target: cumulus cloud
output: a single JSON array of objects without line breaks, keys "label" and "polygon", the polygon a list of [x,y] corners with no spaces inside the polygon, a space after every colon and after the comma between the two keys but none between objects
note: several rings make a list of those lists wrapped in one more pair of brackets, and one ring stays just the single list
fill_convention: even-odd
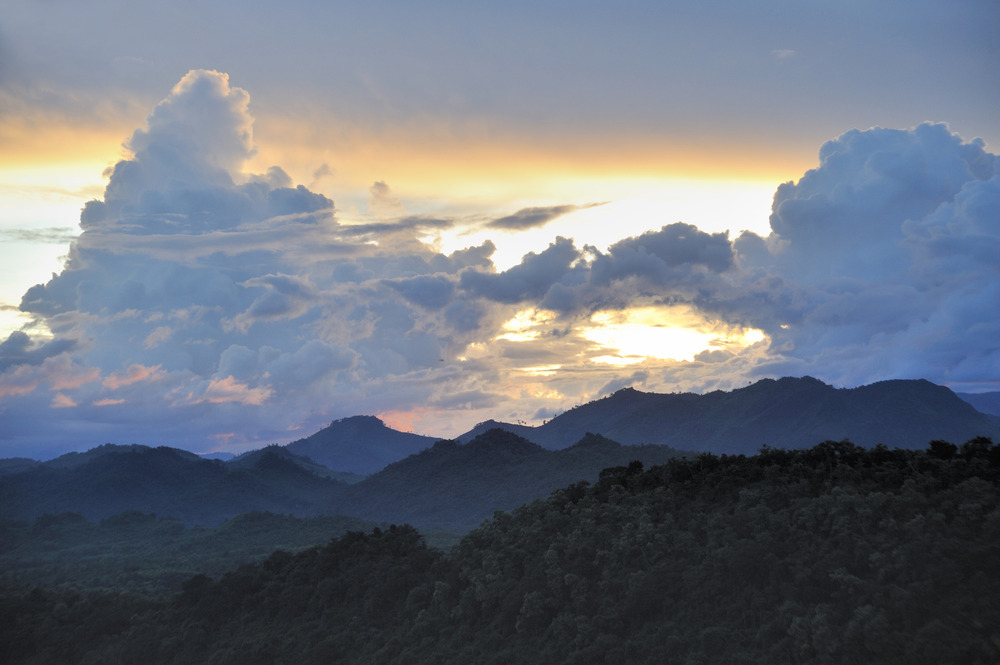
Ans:
[{"label": "cumulus cloud", "polygon": [[886,377],[921,377],[958,384],[997,380],[1000,358],[994,342],[998,324],[995,309],[984,305],[998,296],[998,264],[987,256],[1000,240],[997,212],[1000,206],[998,157],[985,151],[982,141],[965,142],[944,125],[926,123],[909,130],[852,130],[822,146],[819,165],[796,182],[782,184],[775,193],[769,238],[742,237],[735,242],[745,274],[743,288],[732,292],[732,300],[716,303],[720,312],[732,306],[773,335],[775,372],[811,372],[848,385]]},{"label": "cumulus cloud", "polygon": [[474,270],[462,272],[461,284],[464,289],[480,296],[503,303],[512,304],[531,299],[542,299],[553,285],[564,278],[571,272],[573,264],[581,256],[570,239],[559,237],[543,251],[537,254],[531,252],[526,255],[519,264],[501,273],[491,273]]},{"label": "cumulus cloud", "polygon": [[[491,261],[495,246],[489,241],[445,255],[421,239],[430,231],[482,222],[411,215],[382,180],[369,191],[372,221],[348,226],[338,219],[332,200],[293,182],[279,166],[257,175],[243,172],[255,149],[247,95],[219,72],[200,70],[188,73],[126,143],[133,154],[113,167],[103,198],[86,204],[63,272],[25,292],[19,307],[34,323],[0,343],[0,404],[5,424],[0,445],[82,446],[114,440],[202,447],[218,440],[244,448],[314,431],[332,419],[362,413],[424,414],[430,425],[457,427],[483,419],[550,414],[629,384],[658,390],[730,388],[756,376],[809,373],[845,385],[899,376],[954,382],[994,381],[1000,371],[997,252],[1000,248],[1000,165],[980,141],[965,142],[942,125],[928,124],[908,130],[853,130],[821,147],[819,166],[775,191],[770,235],[708,233],[681,221],[620,240],[603,250],[566,236],[524,255],[518,264],[499,272]],[[616,356],[586,333],[602,313],[639,309],[666,317],[655,326],[685,325],[722,340],[687,361]],[[503,233],[532,228],[580,207],[570,204],[519,210],[490,224]],[[727,336],[748,328],[763,330],[763,341],[734,344]]]}]

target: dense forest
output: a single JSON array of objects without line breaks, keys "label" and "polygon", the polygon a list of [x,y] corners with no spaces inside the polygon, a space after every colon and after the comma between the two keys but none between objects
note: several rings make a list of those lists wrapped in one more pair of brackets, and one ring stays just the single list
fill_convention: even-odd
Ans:
[{"label": "dense forest", "polygon": [[[351,531],[368,530],[377,525],[360,519],[341,516],[301,518],[264,512],[250,512],[231,519],[215,528],[185,526],[178,519],[134,511],[127,511],[97,522],[91,522],[78,513],[63,513],[39,517],[31,523],[0,520],[0,584],[74,588],[78,590],[127,592],[153,595],[176,591],[185,580],[196,574],[218,576],[244,563],[265,558],[277,549],[298,551]],[[445,542],[452,543],[457,537],[452,536]]]},{"label": "dense forest", "polygon": [[411,663],[812,663],[997,663],[1000,656],[1000,447],[981,437],[958,446],[937,440],[924,450],[862,448],[847,442],[826,442],[807,450],[764,449],[754,456],[701,454],[645,469],[640,463],[606,469],[595,483],[577,483],[484,522],[447,551],[431,548],[416,529],[401,525],[349,532],[321,545],[294,552],[282,550],[218,576],[194,575],[171,595],[8,585],[0,599],[0,661],[7,663]]}]

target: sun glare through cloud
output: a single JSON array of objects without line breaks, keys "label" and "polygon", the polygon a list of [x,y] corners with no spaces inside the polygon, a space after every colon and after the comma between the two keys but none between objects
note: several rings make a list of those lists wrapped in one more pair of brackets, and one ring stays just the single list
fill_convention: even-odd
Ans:
[{"label": "sun glare through cloud", "polygon": [[32,456],[123,440],[237,451],[301,436],[341,417],[381,413],[427,434],[453,436],[488,418],[532,422],[623,387],[665,392],[729,389],[765,375],[812,376],[843,387],[892,378],[924,378],[953,388],[994,386],[1000,369],[995,302],[1000,302],[997,88],[982,85],[998,52],[984,5],[926,7],[899,22],[897,12],[873,6],[861,23],[845,8],[799,9],[780,24],[759,10],[735,9],[729,25],[697,3],[679,13],[649,4],[634,12],[595,7],[569,15],[540,8],[431,6],[390,12],[363,4],[349,18],[332,5],[317,5],[293,35],[272,30],[274,45],[262,59],[255,25],[279,26],[290,14],[275,4],[232,18],[181,51],[165,35],[185,26],[181,15],[121,13],[113,6],[61,7],[60,20],[80,25],[71,35],[42,4],[17,1],[5,15],[0,107],[0,447]]},{"label": "sun glare through cloud", "polygon": [[761,330],[732,328],[722,331],[710,327],[703,322],[693,321],[690,311],[685,308],[655,307],[642,307],[621,312],[598,312],[591,316],[590,325],[581,330],[582,336],[600,345],[600,351],[610,351],[591,358],[592,362],[623,366],[641,363],[650,359],[692,361],[701,353],[717,349],[736,351],[765,340],[765,335]]}]

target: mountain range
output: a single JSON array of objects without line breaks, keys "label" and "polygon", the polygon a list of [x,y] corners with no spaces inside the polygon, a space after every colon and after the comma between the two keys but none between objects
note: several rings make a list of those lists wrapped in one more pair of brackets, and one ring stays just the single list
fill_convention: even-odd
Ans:
[{"label": "mountain range", "polygon": [[[1000,397],[1000,393],[957,395],[947,388],[922,380],[890,380],[856,388],[836,388],[810,377],[766,379],[730,392],[658,394],[626,388],[604,398],[567,410],[539,427],[488,420],[454,439],[463,444],[492,429],[504,429],[551,451],[569,447],[589,433],[598,433],[624,445],[658,444],[689,451],[751,455],[762,447],[802,449],[825,440],[849,440],[866,448],[881,443],[889,447],[920,448],[933,439],[962,442],[979,435],[1000,438],[1000,414]],[[371,415],[339,420],[308,438],[288,444],[290,450],[334,469],[366,475],[433,445],[439,438],[395,431]]]},{"label": "mountain range", "polygon": [[825,440],[849,440],[858,445],[922,449],[933,439],[961,443],[979,436],[1000,438],[1000,424],[945,388],[925,381],[888,381],[853,389],[837,389],[809,377],[761,381],[731,392],[659,394],[626,389],[568,411],[537,428],[489,421],[450,441],[393,430],[372,416],[341,419],[311,436],[284,446],[271,446],[228,460],[206,459],[176,448],[108,445],[42,462],[24,459],[0,460],[0,519],[26,520],[69,510],[97,520],[131,509],[175,518],[191,524],[215,524],[252,509],[305,517],[338,513],[380,522],[408,522],[422,527],[467,530],[499,510],[508,510],[578,481],[595,482],[603,469],[639,462],[654,466],[680,454],[752,454],[762,448],[809,448]]},{"label": "mountain range", "polygon": [[75,512],[95,521],[129,511],[169,516],[194,525],[212,525],[253,510],[306,517],[339,514],[390,523],[412,523],[423,528],[467,531],[493,515],[496,510],[509,510],[577,481],[596,481],[601,470],[640,461],[648,465],[659,465],[680,454],[667,446],[623,446],[594,434],[563,450],[551,452],[513,434],[496,428],[463,445],[452,441],[440,441],[433,446],[352,484],[337,479],[337,474],[281,446],[272,446],[225,463],[217,460],[205,460],[179,449],[105,445],[68,461],[60,458],[0,477],[0,520],[31,520],[50,513]]},{"label": "mountain range", "polygon": [[936,439],[962,442],[979,435],[997,437],[1000,425],[946,388],[923,380],[891,380],[851,389],[837,389],[811,377],[761,380],[749,386],[729,392],[717,391],[701,395],[691,393],[669,394],[645,393],[627,387],[609,396],[571,409],[536,428],[493,423],[548,448],[557,449],[577,440],[587,432],[599,433],[623,444],[661,444],[688,451],[751,455],[762,447],[801,449],[825,440],[849,440],[866,448],[880,443],[890,447],[919,448]]}]

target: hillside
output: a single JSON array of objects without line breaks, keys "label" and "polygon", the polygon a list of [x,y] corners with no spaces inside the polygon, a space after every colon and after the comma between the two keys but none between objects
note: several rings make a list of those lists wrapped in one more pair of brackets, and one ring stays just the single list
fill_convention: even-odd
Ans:
[{"label": "hillside", "polygon": [[[1000,448],[982,438],[959,446],[936,444],[925,450],[871,449],[831,442],[800,451],[769,450],[751,457],[702,456],[645,469],[639,465],[607,470],[593,486],[574,485],[483,523],[448,553],[428,549],[415,529],[403,525],[348,534],[297,554],[279,551],[261,563],[241,567],[214,580],[202,575],[190,578],[173,598],[152,599],[114,593],[91,595],[28,589],[0,593],[0,653],[10,665],[44,662],[141,662],[147,665],[317,663],[586,665],[594,663],[879,663],[883,665],[987,665],[998,661],[1000,633]],[[528,454],[531,446],[514,442],[499,458]]]},{"label": "hillside", "polygon": [[988,392],[984,393],[955,393],[962,399],[970,404],[979,411],[985,414],[1000,418],[1000,392]]},{"label": "hillside", "polygon": [[242,455],[228,463],[206,460],[177,449],[136,446],[103,446],[88,452],[33,465],[0,478],[0,519],[31,521],[43,515],[71,511],[95,521],[128,511],[171,517],[193,525],[214,525],[245,512],[264,511],[306,517],[339,513],[380,522],[410,522],[425,527],[464,532],[491,516],[495,510],[511,509],[573,482],[596,480],[601,469],[640,460],[648,464],[661,463],[679,454],[666,446],[625,447],[597,436],[587,436],[576,445],[554,453],[499,429],[479,436],[466,445],[444,440],[365,479],[351,478],[352,486],[338,479],[345,476],[276,445]]},{"label": "hillside", "polygon": [[[0,460],[0,519],[32,520],[44,514],[74,511],[89,519],[102,519],[129,510],[177,518],[188,524],[213,525],[247,511],[266,511],[303,517],[339,513],[381,522],[401,522],[461,531],[474,527],[498,509],[508,509],[546,495],[555,488],[583,480],[594,481],[602,467],[624,466],[637,459],[648,465],[663,463],[679,450],[749,455],[764,447],[792,449],[807,447],[825,440],[849,440],[858,445],[915,448],[937,439],[960,443],[981,435],[1000,439],[995,423],[947,389],[924,381],[889,381],[853,389],[836,389],[812,378],[765,380],[732,392],[666,395],[625,390],[569,411],[538,428],[515,426],[522,436],[497,428],[480,433],[465,445],[397,432],[373,417],[348,418],[287,447],[271,446],[222,463],[176,449],[108,445],[42,462],[20,459]],[[363,462],[370,474],[365,481],[341,468]],[[335,470],[319,459],[341,466]]]},{"label": "hillside", "polygon": [[136,511],[181,519],[184,523],[212,525],[249,511],[266,511],[307,516],[327,514],[332,496],[347,485],[316,475],[277,453],[264,451],[249,468],[228,468],[224,462],[202,459],[190,453],[166,447],[152,448],[141,446],[103,446],[86,453],[63,457],[33,466],[25,471],[0,477],[0,518],[23,520],[69,511],[77,512],[89,519],[103,519],[125,511]]},{"label": "hillside", "polygon": [[356,416],[335,421],[325,428],[308,437],[289,443],[286,447],[290,452],[306,457],[332,470],[364,475],[375,473],[391,463],[423,450],[436,442],[438,438],[397,431],[388,427],[378,418],[371,416]]},{"label": "hillside", "polygon": [[665,446],[623,446],[602,437],[588,434],[574,445],[559,451],[550,451],[506,431],[494,429],[481,434],[465,445],[452,441],[441,441],[423,452],[391,465],[347,490],[335,507],[337,512],[371,520],[466,531],[491,516],[497,510],[509,510],[538,498],[544,497],[557,488],[581,481],[595,482],[603,468],[626,465],[637,460],[647,464],[661,464],[681,454]]},{"label": "hillside", "polygon": [[767,379],[730,392],[659,394],[627,389],[570,410],[531,430],[519,429],[520,435],[548,449],[558,449],[591,431],[625,444],[665,444],[677,449],[732,454],[752,454],[764,446],[792,449],[809,447],[823,440],[847,440],[866,447],[881,443],[890,447],[913,448],[934,439],[962,442],[981,435],[1000,439],[1000,425],[945,388],[922,380],[887,381],[851,389],[837,389],[811,377]]}]

